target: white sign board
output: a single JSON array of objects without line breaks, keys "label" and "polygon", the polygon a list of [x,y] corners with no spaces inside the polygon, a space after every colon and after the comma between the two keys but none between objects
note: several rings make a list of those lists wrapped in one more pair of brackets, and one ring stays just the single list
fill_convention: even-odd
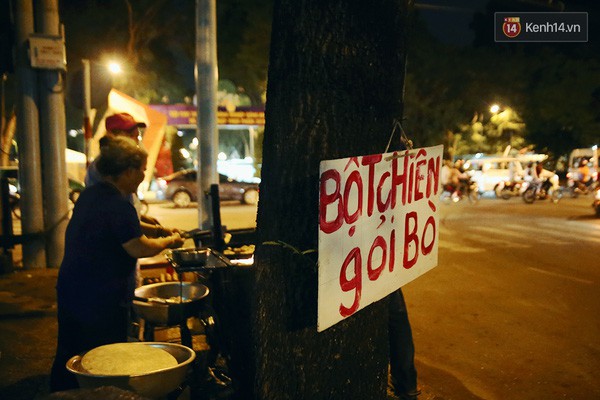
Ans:
[{"label": "white sign board", "polygon": [[321,162],[320,171],[318,309],[317,331],[321,332],[370,304],[381,299],[436,266],[438,261],[439,225],[438,212],[443,145],[400,152],[348,158]]}]

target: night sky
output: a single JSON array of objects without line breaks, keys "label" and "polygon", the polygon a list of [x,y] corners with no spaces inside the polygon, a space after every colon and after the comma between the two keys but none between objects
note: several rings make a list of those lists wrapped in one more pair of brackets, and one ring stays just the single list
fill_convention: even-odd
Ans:
[{"label": "night sky", "polygon": [[471,45],[475,37],[474,32],[470,27],[475,13],[484,13],[489,6],[495,11],[522,11],[545,12],[558,12],[562,10],[566,12],[588,12],[588,28],[590,45],[600,48],[600,1],[596,0],[415,0],[415,8],[427,25],[431,33],[443,43],[464,46]]},{"label": "night sky", "polygon": [[443,0],[420,0],[415,2],[415,8],[426,23],[432,34],[443,43],[461,45],[470,45],[474,38],[474,33],[469,26],[473,18],[474,12],[483,12],[485,9],[486,1],[482,0],[457,0],[453,1]]}]

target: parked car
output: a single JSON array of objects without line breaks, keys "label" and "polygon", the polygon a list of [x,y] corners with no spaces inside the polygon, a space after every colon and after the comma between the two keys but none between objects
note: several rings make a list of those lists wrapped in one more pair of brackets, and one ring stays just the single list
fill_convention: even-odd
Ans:
[{"label": "parked car", "polygon": [[[156,197],[173,201],[176,207],[187,207],[192,202],[197,200],[197,171],[193,169],[189,169],[176,172],[168,176],[157,179],[158,188]],[[219,173],[219,190],[220,200],[232,200],[239,201],[246,204],[257,204],[259,195],[259,187],[257,183],[251,183],[238,181]]]}]

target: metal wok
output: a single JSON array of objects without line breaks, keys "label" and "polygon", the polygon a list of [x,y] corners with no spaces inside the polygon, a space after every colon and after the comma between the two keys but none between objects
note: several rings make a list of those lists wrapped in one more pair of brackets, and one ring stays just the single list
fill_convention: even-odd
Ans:
[{"label": "metal wok", "polygon": [[[180,282],[165,282],[141,286],[135,289],[135,297],[133,304],[136,313],[147,322],[159,326],[171,326],[178,325],[193,316],[197,316],[202,308],[204,300],[208,295],[209,291],[208,287],[200,283]],[[181,295],[181,299],[177,298]]]},{"label": "metal wok", "polygon": [[212,269],[226,268],[232,265],[228,259],[220,253],[210,248],[184,248],[170,251],[166,256],[167,259],[178,272]]}]

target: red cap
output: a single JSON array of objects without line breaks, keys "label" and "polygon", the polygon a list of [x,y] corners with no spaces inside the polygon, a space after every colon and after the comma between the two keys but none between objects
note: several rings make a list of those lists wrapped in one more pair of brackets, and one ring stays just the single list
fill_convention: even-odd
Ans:
[{"label": "red cap", "polygon": [[143,122],[137,122],[130,114],[126,113],[118,113],[110,116],[106,118],[105,122],[105,126],[107,131],[114,131],[116,130],[129,131],[136,127],[146,127],[146,124]]}]

